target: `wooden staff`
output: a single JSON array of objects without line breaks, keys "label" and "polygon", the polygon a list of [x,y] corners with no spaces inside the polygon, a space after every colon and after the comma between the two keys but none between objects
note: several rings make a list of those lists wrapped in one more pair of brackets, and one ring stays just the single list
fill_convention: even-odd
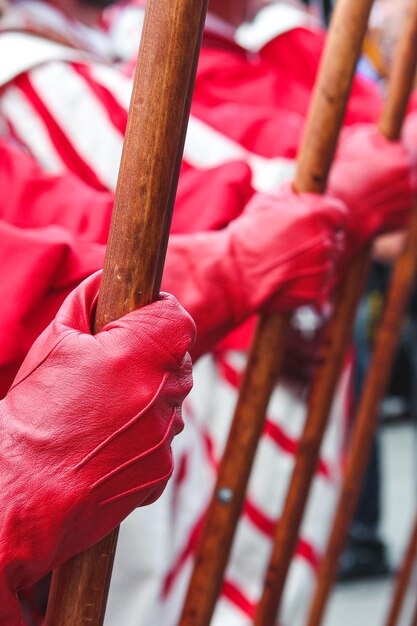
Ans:
[{"label": "wooden staff", "polygon": [[[377,411],[388,384],[405,310],[412,290],[417,260],[417,202],[411,216],[408,237],[404,249],[396,261],[385,303],[383,315],[376,339],[370,366],[360,399],[352,435],[352,439],[346,462],[345,474],[326,553],[319,569],[318,584],[313,600],[308,626],[317,626],[321,623],[327,599],[337,573],[338,561],[348,534],[366,468],[377,422]],[[411,89],[417,63],[417,0],[412,0],[408,13],[405,31],[399,42],[398,52],[395,56],[389,85],[387,106],[381,122],[381,128],[389,139],[398,139],[407,102]]]},{"label": "wooden staff", "polygon": [[386,626],[395,626],[397,625],[404,599],[409,586],[410,580],[417,558],[417,516],[416,516],[413,529],[410,538],[406,553],[398,576],[397,577],[395,588],[386,624]]},{"label": "wooden staff", "polygon": [[[282,359],[290,315],[265,316],[259,322],[250,354],[231,428],[197,551],[195,565],[179,626],[207,626],[210,621],[220,589],[238,519],[242,509],[247,484],[257,445],[263,429],[269,397],[276,382]],[[299,156],[294,188],[299,192],[324,192],[356,65],[373,0],[363,0],[353,3],[348,0],[339,0],[336,6],[313,95]]]},{"label": "wooden staff", "polygon": [[412,619],[410,626],[417,626],[417,602],[416,605]]},{"label": "wooden staff", "polygon": [[[275,528],[274,544],[267,570],[263,592],[256,613],[254,624],[258,626],[273,626],[279,610],[285,583],[292,557],[296,548],[301,523],[319,455],[321,444],[329,416],[333,396],[343,364],[343,359],[350,336],[358,302],[362,293],[361,287],[368,272],[370,257],[368,248],[358,254],[349,271],[345,285],[341,293],[332,319],[326,330],[326,336],[323,342],[322,365],[314,378],[310,392],[309,408],[305,428],[297,448],[296,460],[289,488],[281,516]],[[396,59],[390,80],[388,94],[379,125],[382,133],[389,139],[395,139],[399,136],[414,77],[417,51],[414,45],[417,31],[417,2],[416,9],[408,15],[405,32],[396,52]]]},{"label": "wooden staff", "polygon": [[254,626],[273,626],[276,621],[290,564],[298,542],[299,531],[317,464],[322,440],[328,420],[334,393],[339,379],[357,307],[362,291],[362,286],[367,273],[368,248],[353,261],[336,306],[334,314],[326,329],[321,352],[322,365],[313,380],[309,400],[309,407],[305,427],[297,447],[295,463],[289,487],[281,515],[276,525],[273,542],[273,546],[265,577],[263,592],[256,611]]},{"label": "wooden staff", "polygon": [[[146,305],[158,297],[172,214],[206,10],[205,0],[149,0],[146,12],[115,199],[112,221],[96,316],[94,331],[98,332],[104,325],[139,307]],[[47,615],[47,626],[98,626],[103,622],[117,537],[117,529],[90,549],[66,562],[54,572]]]}]

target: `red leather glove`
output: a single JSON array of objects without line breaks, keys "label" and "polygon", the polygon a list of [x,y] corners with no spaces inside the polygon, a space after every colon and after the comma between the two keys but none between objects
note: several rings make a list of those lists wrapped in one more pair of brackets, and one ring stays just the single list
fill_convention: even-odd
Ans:
[{"label": "red leather glove", "polygon": [[174,436],[182,430],[181,403],[191,388],[191,362],[188,352],[194,331],[193,321],[172,296],[164,295],[161,300],[109,324],[95,336],[90,334],[91,315],[94,309],[99,282],[99,274],[95,274],[74,291],[63,304],[55,319],[34,344],[7,395],[0,405],[2,431],[0,443],[1,499],[2,520],[0,534],[0,623],[9,626],[21,625],[20,610],[15,591],[32,584],[60,563],[103,537],[137,506],[151,503],[160,496],[173,469],[170,445]]},{"label": "red leather glove", "polygon": [[197,340],[191,355],[196,358],[214,346],[225,334],[252,314],[260,311],[275,312],[290,310],[304,304],[320,301],[328,295],[337,257],[341,253],[346,210],[340,202],[330,198],[311,194],[295,194],[287,185],[275,194],[258,194],[250,201],[242,215],[221,231],[195,234],[191,237],[177,235],[170,238],[163,282],[164,289],[172,291],[190,312],[197,324]]},{"label": "red leather glove", "polygon": [[347,253],[350,254],[367,243],[378,234],[406,227],[417,187],[416,182],[416,161],[408,150],[399,142],[387,141],[374,125],[358,125],[344,130],[341,135],[339,146],[329,179],[328,192],[332,195],[341,199],[349,208]]}]

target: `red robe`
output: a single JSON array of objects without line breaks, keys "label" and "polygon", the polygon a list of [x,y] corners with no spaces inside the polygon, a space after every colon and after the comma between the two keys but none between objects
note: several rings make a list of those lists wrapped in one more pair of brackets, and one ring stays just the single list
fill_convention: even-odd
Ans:
[{"label": "red robe", "polygon": [[[200,61],[173,226],[173,232],[220,228],[240,212],[254,189],[272,189],[291,178],[305,110],[322,46],[323,34],[300,28],[277,37],[256,54],[213,34],[205,39]],[[184,435],[176,444],[177,469],[164,497],[153,507],[128,521],[124,531],[132,536],[123,542],[123,529],[118,556],[121,562],[120,575],[116,566],[108,612],[109,626],[124,624],[169,625],[175,623],[184,592],[202,516],[211,488],[213,468],[219,457],[236,394],[243,355],[231,351],[199,364],[196,376],[205,402],[196,396],[189,401],[188,441]],[[56,172],[69,170],[95,189],[112,189],[115,185],[131,87],[130,79],[109,63],[110,58],[97,59],[98,52],[87,49],[85,55],[65,46],[49,45],[39,49],[39,37],[15,32],[0,33],[0,55],[13,65],[18,55],[1,55],[2,47],[27,51],[20,67],[4,65],[0,73],[0,111],[11,134],[33,154],[43,168]],[[230,626],[250,623],[260,589],[262,573],[274,523],[282,504],[305,414],[304,389],[281,385],[275,391],[239,530],[238,541],[227,575],[214,622]],[[345,406],[342,393],[338,398],[315,481],[315,496],[305,521],[284,600],[282,622],[295,624],[305,610],[305,603],[314,582],[318,553],[322,550],[337,488]],[[375,119],[381,99],[373,87],[358,80],[347,121],[357,120],[365,100],[369,110],[364,119]],[[125,575],[136,590],[126,598]],[[277,56],[289,53],[288,66]],[[303,60],[295,75],[293,67],[298,58]],[[132,546],[139,541],[137,561]],[[234,346],[246,345],[248,332],[241,341]],[[294,56],[290,44],[298,46]],[[59,83],[63,89],[51,88]]]}]

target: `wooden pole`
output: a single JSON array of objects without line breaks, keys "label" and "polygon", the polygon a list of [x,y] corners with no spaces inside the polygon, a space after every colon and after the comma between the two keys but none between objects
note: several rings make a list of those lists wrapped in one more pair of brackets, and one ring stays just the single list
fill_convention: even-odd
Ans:
[{"label": "wooden pole", "polygon": [[387,95],[379,126],[382,133],[389,140],[399,140],[410,94],[413,87],[417,64],[417,2],[410,0],[405,17],[404,30],[399,40],[396,48],[389,80]]},{"label": "wooden pole", "polygon": [[[269,398],[280,370],[290,315],[277,315],[262,318],[258,326],[248,362],[228,439],[197,551],[194,569],[179,626],[207,626],[210,622],[221,586],[237,523],[243,504],[246,488],[258,441],[262,432]],[[369,15],[372,0],[363,0],[353,3],[348,0],[339,0],[329,33],[310,108],[299,156],[294,188],[298,191],[323,192],[332,160]]]},{"label": "wooden pole", "polygon": [[[308,626],[319,626],[322,620],[326,603],[337,573],[338,562],[348,534],[368,460],[377,422],[377,411],[388,384],[403,319],[412,289],[417,262],[417,202],[411,216],[407,242],[394,267],[387,296],[385,302],[383,315],[376,339],[370,366],[360,399],[352,435],[352,439],[346,462],[345,474],[326,553],[319,568],[317,588],[313,600]],[[413,0],[408,13],[405,31],[399,43],[399,53],[395,55],[388,91],[390,103],[398,102],[396,106],[391,105],[392,125],[387,114],[381,119],[381,127],[389,138],[398,139],[407,100],[412,88],[412,79],[414,75],[417,61],[417,1]],[[392,89],[398,89],[402,97],[393,94]]]},{"label": "wooden pole", "polygon": [[[255,626],[273,626],[279,610],[285,583],[292,557],[295,551],[302,519],[318,459],[321,444],[327,423],[333,397],[343,364],[343,360],[352,330],[356,308],[362,293],[362,287],[367,274],[370,260],[369,249],[367,248],[358,254],[349,270],[346,281],[337,303],[333,317],[326,330],[326,336],[323,342],[322,365],[314,378],[310,392],[309,407],[305,429],[298,445],[294,469],[282,513],[275,530],[273,548],[267,570],[263,592],[256,613],[254,622]],[[379,126],[383,135],[392,140],[398,139],[412,86],[417,62],[417,1],[409,7],[404,32],[397,48],[387,96]]]},{"label": "wooden pole", "polygon": [[[94,330],[98,332],[105,324],[139,307],[146,305],[158,297],[187,124],[206,10],[205,0],[149,0],[146,11],[115,199],[114,208]],[[95,546],[66,562],[54,572],[47,614],[47,626],[100,626],[103,622],[118,531],[114,531]]]},{"label": "wooden pole", "polygon": [[405,596],[409,586],[412,573],[417,560],[417,516],[416,516],[413,528],[401,568],[396,580],[395,588],[390,607],[389,613],[386,622],[386,626],[397,626],[398,621]]},{"label": "wooden pole", "polygon": [[412,619],[410,626],[417,626],[417,602],[416,604]]},{"label": "wooden pole", "polygon": [[320,626],[326,602],[337,573],[338,561],[348,534],[369,456],[376,425],[377,409],[388,384],[404,313],[412,288],[417,260],[417,205],[415,205],[407,243],[396,263],[385,303],[384,311],[364,389],[360,401],[349,451],[346,462],[345,474],[331,533],[325,555],[319,569],[317,586],[308,623],[308,626]]},{"label": "wooden pole", "polygon": [[298,542],[299,531],[317,464],[322,440],[328,420],[334,394],[342,369],[347,347],[350,339],[355,314],[367,273],[368,261],[368,248],[357,256],[349,269],[348,275],[336,304],[334,314],[326,329],[322,347],[320,361],[323,363],[313,380],[310,392],[308,412],[305,427],[297,448],[294,468],[282,512],[275,528],[273,546],[265,577],[263,592],[256,611],[254,626],[274,626],[278,613],[290,564]]}]

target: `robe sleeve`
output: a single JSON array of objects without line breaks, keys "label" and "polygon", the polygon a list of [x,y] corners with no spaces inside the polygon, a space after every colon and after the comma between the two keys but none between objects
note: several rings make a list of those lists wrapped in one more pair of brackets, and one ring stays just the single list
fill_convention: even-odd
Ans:
[{"label": "robe sleeve", "polygon": [[0,220],[0,259],[1,275],[0,286],[1,314],[0,337],[0,397],[4,396],[27,352],[36,338],[50,322],[67,294],[82,280],[101,267],[103,262],[105,246],[81,240],[61,227],[51,226],[40,228],[22,229]]},{"label": "robe sleeve", "polygon": [[106,243],[114,197],[108,192],[95,190],[71,174],[61,175],[53,175],[44,173],[30,156],[8,142],[0,139],[0,219],[23,229],[32,228],[43,228],[50,225],[56,225],[77,236],[80,240],[101,243]]}]

